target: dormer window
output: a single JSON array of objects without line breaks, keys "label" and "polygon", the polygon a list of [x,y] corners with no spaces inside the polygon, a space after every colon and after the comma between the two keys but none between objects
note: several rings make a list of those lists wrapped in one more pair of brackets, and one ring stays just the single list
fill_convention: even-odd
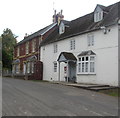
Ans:
[{"label": "dormer window", "polygon": [[102,11],[100,12],[96,12],[94,15],[94,22],[98,22],[102,20],[103,18],[103,12]]},{"label": "dormer window", "polygon": [[63,22],[62,21],[59,27],[59,34],[63,34],[65,31],[65,26]]},{"label": "dormer window", "polygon": [[97,6],[94,12],[94,22],[98,22],[102,20],[103,18],[103,10],[98,6]]}]

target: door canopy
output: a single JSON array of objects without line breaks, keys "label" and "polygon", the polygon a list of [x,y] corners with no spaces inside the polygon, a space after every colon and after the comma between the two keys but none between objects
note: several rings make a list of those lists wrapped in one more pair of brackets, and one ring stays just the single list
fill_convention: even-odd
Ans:
[{"label": "door canopy", "polygon": [[19,64],[21,62],[19,61],[21,60],[17,59],[13,61],[13,64]]},{"label": "door canopy", "polygon": [[37,59],[38,58],[34,55],[32,56],[27,58],[27,61],[36,61]]},{"label": "door canopy", "polygon": [[67,52],[61,52],[61,54],[59,56],[57,61],[60,62],[75,61],[76,63],[77,60],[75,56],[71,53]]}]

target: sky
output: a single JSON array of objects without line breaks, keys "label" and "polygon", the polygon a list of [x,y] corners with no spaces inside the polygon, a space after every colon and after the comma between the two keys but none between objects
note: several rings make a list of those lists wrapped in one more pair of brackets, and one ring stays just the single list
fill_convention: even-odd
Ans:
[{"label": "sky", "polygon": [[52,17],[54,13],[54,10],[57,10],[57,12],[60,12],[62,8],[63,11],[64,19],[70,21],[90,13],[93,12],[97,4],[102,4],[100,5],[108,6],[117,2],[119,2],[119,0],[0,0],[0,35],[2,34],[4,29],[8,28],[11,29],[13,33],[17,36],[18,36],[17,40],[18,42],[24,39],[25,33],[29,34],[29,35],[51,24],[52,22]]}]

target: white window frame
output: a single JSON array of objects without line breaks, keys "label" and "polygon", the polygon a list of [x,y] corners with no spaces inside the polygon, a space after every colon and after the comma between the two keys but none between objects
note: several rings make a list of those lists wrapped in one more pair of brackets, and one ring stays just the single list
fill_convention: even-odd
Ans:
[{"label": "white window frame", "polygon": [[54,68],[53,66],[54,72],[57,72],[57,62],[53,62],[53,64]]},{"label": "white window frame", "polygon": [[[77,74],[96,74],[96,72],[95,69],[97,68],[95,66],[96,65],[96,56],[95,55],[88,55],[88,56],[86,55],[86,56],[80,56],[80,57],[78,57],[78,62],[77,65],[78,65],[78,68],[77,68]],[[92,69],[94,69],[94,72],[91,72],[91,63],[94,63],[94,67]],[[91,58],[94,58],[94,60],[91,60]],[[89,64],[86,66],[86,64]],[[84,60],[83,60],[84,57]],[[88,58],[88,61],[87,58]],[[88,70],[88,71],[85,71]],[[84,65],[84,66],[83,65]],[[83,67],[82,67],[83,66]]]},{"label": "white window frame", "polygon": [[26,54],[29,54],[29,42],[26,42]]},{"label": "white window frame", "polygon": [[57,53],[58,51],[58,44],[56,42],[53,46],[54,50],[54,53]]},{"label": "white window frame", "polygon": [[94,34],[88,34],[87,37],[87,45],[90,46],[94,46],[95,41],[94,38]]},{"label": "white window frame", "polygon": [[75,40],[73,39],[71,40],[70,41],[70,50],[75,50]]}]

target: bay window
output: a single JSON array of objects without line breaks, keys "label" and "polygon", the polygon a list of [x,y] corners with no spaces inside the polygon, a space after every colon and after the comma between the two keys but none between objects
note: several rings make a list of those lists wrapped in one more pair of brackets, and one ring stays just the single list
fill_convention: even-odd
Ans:
[{"label": "bay window", "polygon": [[86,56],[82,56],[78,57],[78,68],[77,71],[78,69],[78,74],[95,74],[95,56],[93,55],[90,55]]}]

